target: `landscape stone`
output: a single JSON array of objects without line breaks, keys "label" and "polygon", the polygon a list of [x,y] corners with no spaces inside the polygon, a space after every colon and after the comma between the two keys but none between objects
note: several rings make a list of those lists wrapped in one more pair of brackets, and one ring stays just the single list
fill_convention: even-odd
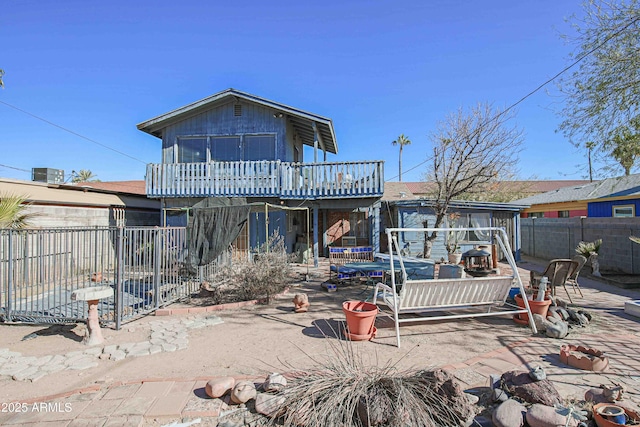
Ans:
[{"label": "landscape stone", "polygon": [[231,392],[231,402],[238,404],[245,403],[252,399],[256,398],[257,392],[254,383],[250,381],[238,381],[234,386]]},{"label": "landscape stone", "polygon": [[205,391],[207,395],[213,398],[217,398],[221,397],[227,393],[232,390],[235,385],[235,379],[232,377],[218,377],[208,381],[205,387]]},{"label": "landscape stone", "polygon": [[277,373],[271,373],[265,381],[263,385],[263,389],[267,392],[278,392],[284,390],[287,384],[286,378],[282,375]]},{"label": "landscape stone", "polygon": [[174,344],[168,343],[164,343],[160,346],[162,347],[163,351],[168,352],[172,352],[177,350],[178,348],[178,346]]},{"label": "landscape stone", "polygon": [[546,330],[546,326],[548,323],[545,318],[542,315],[535,313],[533,315],[534,322],[538,331],[540,332],[544,332]]},{"label": "landscape stone", "polygon": [[[528,410],[526,414],[526,421],[530,427],[548,427],[565,426],[567,421],[566,417],[556,412],[555,408],[541,404],[533,404]],[[572,418],[570,418],[568,426],[577,427],[578,421]]]},{"label": "landscape stone", "polygon": [[126,358],[126,354],[124,351],[120,350],[117,350],[110,354],[110,360],[115,361],[117,361],[122,360]]},{"label": "landscape stone", "polygon": [[524,416],[527,410],[523,404],[513,399],[509,399],[497,406],[492,415],[492,421],[496,427],[522,427],[524,424]]},{"label": "landscape stone", "polygon": [[74,362],[72,365],[67,365],[69,369],[74,370],[82,370],[98,366],[98,362],[96,360],[92,358],[84,358]]},{"label": "landscape stone", "polygon": [[568,334],[568,324],[562,321],[554,324],[549,323],[546,329],[546,335],[551,338],[561,339],[566,337]]},{"label": "landscape stone", "polygon": [[30,376],[35,374],[40,370],[36,367],[28,367],[17,372],[12,376],[13,380],[18,381],[25,381]]},{"label": "landscape stone", "polygon": [[282,395],[278,394],[258,393],[255,399],[255,408],[258,413],[268,416],[276,415],[285,402],[286,398]]},{"label": "landscape stone", "polygon": [[506,389],[511,395],[519,398],[528,403],[541,403],[548,406],[552,406],[561,402],[561,398],[558,392],[551,382],[547,379],[536,381],[530,378],[528,372],[509,371],[502,374],[502,380]]},{"label": "landscape stone", "polygon": [[46,356],[42,356],[32,363],[33,366],[42,366],[50,362],[53,357],[52,355],[48,355]]},{"label": "landscape stone", "polygon": [[103,348],[103,354],[110,354],[117,350],[118,349],[118,345],[108,345]]}]

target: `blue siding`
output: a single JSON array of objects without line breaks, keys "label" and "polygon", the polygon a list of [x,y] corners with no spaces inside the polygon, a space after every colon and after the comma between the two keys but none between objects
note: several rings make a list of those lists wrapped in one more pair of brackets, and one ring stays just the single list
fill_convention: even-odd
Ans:
[{"label": "blue siding", "polygon": [[588,217],[613,217],[613,206],[620,206],[635,205],[635,215],[636,217],[640,216],[639,212],[640,208],[640,199],[629,199],[625,200],[612,201],[594,202],[590,202],[587,207],[588,213]]},{"label": "blue siding", "polygon": [[[293,161],[293,138],[286,138],[286,118],[273,117],[273,111],[258,105],[242,103],[242,116],[234,116],[234,103],[229,103],[219,107],[197,114],[165,128],[163,132],[163,163],[174,163],[173,147],[178,136],[215,136],[257,134],[276,134],[276,152],[274,158],[284,161]],[[240,158],[236,160],[245,160]]]}]

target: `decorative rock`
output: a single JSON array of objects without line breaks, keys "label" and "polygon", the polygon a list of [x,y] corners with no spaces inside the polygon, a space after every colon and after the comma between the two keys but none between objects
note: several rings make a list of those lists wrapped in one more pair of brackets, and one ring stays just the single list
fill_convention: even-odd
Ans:
[{"label": "decorative rock", "polygon": [[548,322],[546,320],[542,315],[535,313],[533,315],[534,322],[538,331],[540,332],[544,332],[546,330],[546,326]]},{"label": "decorative rock", "polygon": [[508,394],[503,390],[499,388],[497,388],[492,391],[492,401],[495,402],[504,402],[508,400],[509,398]]},{"label": "decorative rock", "polygon": [[563,426],[567,425],[576,427],[578,425],[578,421],[574,419],[570,419],[568,425],[566,417],[557,413],[554,407],[552,407],[540,404],[533,404],[526,413],[526,421],[530,427],[550,427]]},{"label": "decorative rock", "polygon": [[616,401],[615,396],[608,395],[604,389],[600,388],[593,388],[585,391],[585,400],[591,402],[595,404],[600,403],[613,403]]},{"label": "decorative rock", "polygon": [[569,320],[573,321],[574,322],[579,322],[578,318],[577,314],[578,315],[577,311],[574,310],[570,308],[566,308],[567,312],[569,315]]},{"label": "decorative rock", "polygon": [[565,338],[568,334],[568,324],[562,321],[554,324],[549,323],[545,333],[548,337],[553,338],[560,339]]},{"label": "decorative rock", "polygon": [[492,416],[492,421],[496,427],[522,427],[524,424],[524,416],[526,412],[524,405],[517,401],[512,399],[508,399],[497,407]]},{"label": "decorative rock", "polygon": [[294,310],[296,313],[300,313],[307,312],[309,306],[308,297],[307,295],[303,293],[298,293],[300,294],[295,294],[293,299],[294,307],[295,305]]},{"label": "decorative rock", "polygon": [[546,379],[546,374],[541,366],[538,366],[530,370],[529,375],[533,380],[538,381],[545,379]]},{"label": "decorative rock", "polygon": [[563,318],[561,319],[567,321],[570,317],[569,313],[568,312],[565,308],[561,307],[559,307],[554,310]]},{"label": "decorative rock", "polygon": [[475,405],[479,402],[479,398],[477,395],[465,392],[465,396],[466,396],[468,400],[471,405]]},{"label": "decorative rock", "polygon": [[257,393],[255,400],[255,408],[258,413],[268,416],[272,416],[277,414],[279,412],[285,401],[285,397],[282,395],[276,395],[264,393]]},{"label": "decorative rock", "polygon": [[588,311],[582,310],[578,310],[578,314],[580,314],[586,317],[590,323],[592,320],[592,316]]},{"label": "decorative rock", "polygon": [[559,321],[563,320],[561,316],[557,311],[553,310],[549,310],[547,314],[547,320],[553,323],[556,323],[556,321]]},{"label": "decorative rock", "polygon": [[578,312],[577,314],[576,312],[577,321],[580,325],[581,326],[585,326],[589,324],[589,319],[583,314]]},{"label": "decorative rock", "polygon": [[208,381],[205,387],[205,391],[208,396],[214,398],[218,398],[222,396],[231,390],[235,385],[235,379],[232,377],[218,377]]},{"label": "decorative rock", "polygon": [[254,383],[250,381],[241,381],[236,383],[231,392],[231,402],[238,404],[245,403],[250,400],[256,398],[257,392]]},{"label": "decorative rock", "polygon": [[528,372],[509,371],[502,374],[502,380],[506,389],[510,394],[530,403],[541,403],[545,405],[552,406],[561,402],[561,398],[558,392],[553,385],[547,378],[540,381],[534,381],[529,377]]},{"label": "decorative rock", "polygon": [[287,384],[286,378],[282,375],[277,373],[273,373],[268,376],[263,385],[263,389],[267,392],[278,392],[284,390]]},{"label": "decorative rock", "polygon": [[566,309],[569,305],[568,303],[559,297],[556,297],[555,300],[555,305],[557,305],[559,307],[564,308]]}]

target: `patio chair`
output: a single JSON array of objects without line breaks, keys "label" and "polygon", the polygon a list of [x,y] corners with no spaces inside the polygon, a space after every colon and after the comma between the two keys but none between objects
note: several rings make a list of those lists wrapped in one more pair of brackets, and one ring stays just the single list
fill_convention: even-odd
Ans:
[{"label": "patio chair", "polygon": [[587,259],[581,255],[577,255],[572,258],[572,261],[576,261],[578,264],[577,266],[570,275],[567,279],[566,283],[571,285],[574,291],[579,293],[582,298],[584,297],[582,293],[579,285],[577,281],[580,272],[582,268],[586,263]]},{"label": "patio chair", "polygon": [[578,269],[578,262],[570,259],[552,259],[549,263],[543,273],[539,273],[532,271],[530,273],[530,285],[532,289],[537,289],[540,283],[540,279],[543,277],[548,277],[548,285],[551,289],[551,293],[554,297],[556,293],[555,287],[562,285],[564,287],[570,302],[573,302],[569,293],[566,287],[567,280],[570,278],[574,271]]}]

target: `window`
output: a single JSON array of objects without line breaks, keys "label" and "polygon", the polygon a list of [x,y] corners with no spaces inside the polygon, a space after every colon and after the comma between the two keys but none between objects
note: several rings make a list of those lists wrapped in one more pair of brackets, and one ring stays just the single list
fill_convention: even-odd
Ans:
[{"label": "window", "polygon": [[558,211],[558,218],[569,218],[570,216],[570,211],[566,210],[562,211]]},{"label": "window", "polygon": [[220,137],[211,137],[210,141],[211,147],[211,161],[237,161],[241,159],[241,141],[239,136],[224,136]]},{"label": "window", "polygon": [[544,218],[544,212],[529,212],[527,215],[528,218]]},{"label": "window", "polygon": [[350,228],[349,235],[354,236],[360,238],[368,238],[368,223],[365,212],[350,212],[349,217],[349,224]]},{"label": "window", "polygon": [[178,163],[188,163],[207,162],[207,137],[179,137],[177,144],[177,155]]},{"label": "window", "polygon": [[635,206],[633,205],[622,205],[620,206],[613,206],[613,217],[619,217],[623,218],[630,217],[635,217]]},{"label": "window", "polygon": [[[471,227],[475,228],[490,227],[490,214],[477,212],[478,213],[462,213],[452,226],[454,227]],[[466,231],[459,234],[458,239],[459,243],[468,242],[491,242],[490,231],[485,231],[477,230],[475,231]],[[446,226],[450,226],[447,217]]]},{"label": "window", "polygon": [[244,135],[244,160],[252,161],[267,160],[276,160],[275,145],[275,135]]}]

